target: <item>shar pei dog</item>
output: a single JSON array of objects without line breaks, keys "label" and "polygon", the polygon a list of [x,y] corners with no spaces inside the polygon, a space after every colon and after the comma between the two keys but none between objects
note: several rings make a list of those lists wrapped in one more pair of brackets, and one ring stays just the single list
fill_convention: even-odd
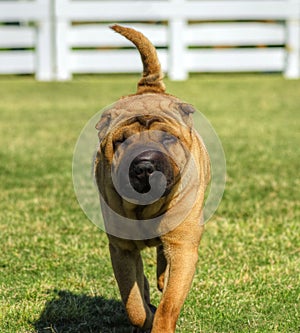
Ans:
[{"label": "shar pei dog", "polygon": [[[190,289],[198,258],[198,248],[203,230],[203,207],[205,191],[210,181],[210,163],[208,154],[201,138],[193,128],[192,114],[196,110],[189,104],[184,102],[172,95],[166,93],[161,68],[155,48],[143,34],[133,29],[114,24],[111,28],[131,41],[138,48],[143,64],[143,74],[140,80],[135,94],[123,97],[104,111],[96,127],[98,131],[99,143],[95,159],[95,177],[99,193],[105,229],[108,236],[110,253],[113,269],[127,314],[132,326],[132,332],[170,333],[175,332],[177,320],[182,306]],[[145,247],[156,247],[157,257],[157,285],[162,294],[161,300],[157,308],[151,304],[148,281],[144,274],[141,252]]]}]

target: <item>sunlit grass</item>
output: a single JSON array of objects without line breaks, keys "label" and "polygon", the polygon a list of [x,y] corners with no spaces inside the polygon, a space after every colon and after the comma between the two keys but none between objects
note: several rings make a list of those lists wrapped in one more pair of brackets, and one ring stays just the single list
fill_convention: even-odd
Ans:
[{"label": "sunlit grass", "polygon": [[[128,325],[113,276],[108,253],[106,235],[85,218],[75,198],[71,176],[73,151],[77,138],[86,122],[99,110],[115,101],[121,96],[135,91],[138,76],[79,77],[69,83],[38,83],[30,78],[8,78],[0,80],[0,236],[0,332],[128,332]],[[168,92],[190,102],[210,120],[219,135],[225,150],[227,165],[227,183],[225,195],[217,213],[208,224],[199,250],[200,258],[193,286],[178,322],[178,332],[299,332],[300,312],[300,296],[299,159],[300,81],[287,81],[278,76],[232,75],[195,75],[186,82],[167,82]],[[155,288],[155,256],[153,250],[147,250],[144,254],[146,270],[151,282],[154,303],[158,303],[160,295]]]}]

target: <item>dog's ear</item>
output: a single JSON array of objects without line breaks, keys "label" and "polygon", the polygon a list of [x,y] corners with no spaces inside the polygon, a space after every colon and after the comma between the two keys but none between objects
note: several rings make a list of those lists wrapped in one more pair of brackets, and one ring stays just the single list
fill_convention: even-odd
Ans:
[{"label": "dog's ear", "polygon": [[191,113],[192,115],[195,111],[194,107],[190,104],[182,102],[177,104],[177,109],[180,113],[181,116],[183,120],[188,126],[192,126],[192,124]]},{"label": "dog's ear", "polygon": [[103,140],[103,139],[105,136],[109,127],[111,120],[111,114],[109,113],[103,113],[99,121],[98,122],[95,127],[98,131],[98,133],[99,141]]},{"label": "dog's ear", "polygon": [[194,113],[195,111],[194,107],[190,104],[186,103],[179,103],[178,105],[178,109],[183,113],[187,115]]}]

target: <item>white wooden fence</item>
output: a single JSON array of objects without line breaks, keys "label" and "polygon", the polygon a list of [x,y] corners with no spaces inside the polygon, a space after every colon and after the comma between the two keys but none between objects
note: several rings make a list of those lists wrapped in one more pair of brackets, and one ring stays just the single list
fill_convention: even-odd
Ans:
[{"label": "white wooden fence", "polygon": [[[0,22],[4,22],[0,27],[0,74],[35,73],[38,80],[66,80],[71,78],[73,73],[101,73],[140,72],[142,68],[138,53],[129,42],[108,28],[110,23],[123,22],[140,30],[147,35],[157,47],[163,69],[173,79],[185,79],[189,72],[241,72],[245,71],[282,72],[288,78],[300,78],[300,0],[186,0],[138,1],[115,0],[111,1],[95,0],[27,0],[19,1],[15,0],[5,1],[0,0]],[[11,24],[18,21],[18,25]]]},{"label": "white wooden fence", "polygon": [[15,22],[20,22],[20,25],[0,25],[0,74],[11,74],[36,73],[37,79],[44,80],[50,80],[56,78],[53,69],[53,53],[52,42],[53,34],[51,14],[51,0],[36,0],[34,1],[0,1],[0,22],[10,23]]}]

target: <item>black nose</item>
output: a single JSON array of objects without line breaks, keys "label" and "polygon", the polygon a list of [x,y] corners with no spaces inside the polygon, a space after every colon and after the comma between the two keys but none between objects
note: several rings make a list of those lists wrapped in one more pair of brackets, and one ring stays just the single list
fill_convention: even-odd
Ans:
[{"label": "black nose", "polygon": [[137,161],[134,163],[133,164],[133,171],[136,176],[136,177],[141,179],[147,177],[148,177],[155,171],[155,167],[153,163],[151,161],[145,160],[141,160],[143,161]]},{"label": "black nose", "polygon": [[159,190],[163,182],[162,177],[158,176],[158,172],[163,175],[167,182],[167,185],[170,186],[173,181],[174,177],[171,165],[166,155],[162,152],[153,150],[149,150],[142,153],[135,157],[130,166],[129,171],[129,179],[132,187],[139,193],[148,193],[151,189],[150,180],[153,187],[152,191]]},{"label": "black nose", "polygon": [[135,159],[134,160],[131,165],[129,170],[130,176],[130,180],[131,184],[135,190],[139,193],[146,193],[150,191],[151,187],[149,181],[149,179],[151,175],[156,170],[155,167],[154,163],[150,160],[146,159],[140,159],[140,157],[139,157]]}]

